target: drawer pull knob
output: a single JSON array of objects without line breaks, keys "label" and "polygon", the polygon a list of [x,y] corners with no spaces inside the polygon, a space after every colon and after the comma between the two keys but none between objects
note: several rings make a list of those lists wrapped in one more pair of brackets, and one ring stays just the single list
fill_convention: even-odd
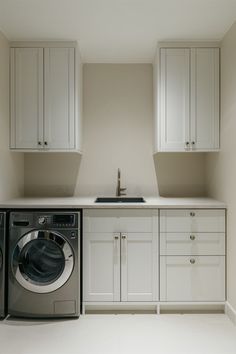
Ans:
[{"label": "drawer pull knob", "polygon": [[122,239],[126,239],[126,235],[122,235]]},{"label": "drawer pull knob", "polygon": [[190,235],[190,240],[194,241],[195,239],[195,235]]},{"label": "drawer pull knob", "polygon": [[114,239],[117,240],[119,239],[119,236],[115,236]]},{"label": "drawer pull knob", "polygon": [[190,263],[193,264],[195,264],[195,259],[190,259]]},{"label": "drawer pull knob", "polygon": [[190,212],[190,216],[193,217],[195,216],[195,212]]}]

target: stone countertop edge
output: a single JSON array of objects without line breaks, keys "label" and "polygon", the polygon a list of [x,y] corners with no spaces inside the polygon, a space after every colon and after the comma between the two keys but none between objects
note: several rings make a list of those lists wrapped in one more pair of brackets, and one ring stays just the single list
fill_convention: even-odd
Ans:
[{"label": "stone countertop edge", "polygon": [[178,198],[156,197],[144,197],[146,203],[95,203],[96,197],[59,197],[57,198],[18,198],[0,202],[0,209],[31,209],[35,208],[42,209],[87,209],[91,208],[102,209],[136,209],[156,208],[161,209],[168,208],[172,208],[209,209],[215,208],[216,209],[224,209],[228,206],[224,203],[211,198]]}]

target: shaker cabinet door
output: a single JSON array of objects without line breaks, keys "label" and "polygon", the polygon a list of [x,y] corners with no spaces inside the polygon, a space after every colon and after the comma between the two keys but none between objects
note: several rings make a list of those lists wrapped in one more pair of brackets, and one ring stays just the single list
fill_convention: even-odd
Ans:
[{"label": "shaker cabinet door", "polygon": [[161,49],[161,55],[160,59],[161,63],[160,78],[160,98],[159,102],[160,106],[160,122],[159,126],[160,134],[160,147],[161,151],[182,151],[189,148],[188,141],[189,143],[189,128],[190,106],[189,88],[190,78],[190,49]]},{"label": "shaker cabinet door", "polygon": [[84,232],[84,251],[83,255],[84,261],[84,266],[83,273],[84,283],[83,297],[84,301],[120,301],[120,234],[112,233],[88,233]]},{"label": "shaker cabinet door", "polygon": [[157,238],[155,233],[121,233],[121,301],[157,301],[158,287],[158,272],[157,255],[158,251],[157,248]]},{"label": "shaker cabinet door", "polygon": [[219,149],[219,48],[196,48],[191,50],[191,148],[194,150],[210,150]]},{"label": "shaker cabinet door", "polygon": [[52,149],[71,149],[75,148],[75,104],[74,100],[75,88],[74,71],[75,69],[74,48],[45,48],[44,51],[44,124],[44,144],[46,148]]},{"label": "shaker cabinet door", "polygon": [[16,149],[34,149],[43,148],[43,48],[12,48],[11,51],[11,148]]}]

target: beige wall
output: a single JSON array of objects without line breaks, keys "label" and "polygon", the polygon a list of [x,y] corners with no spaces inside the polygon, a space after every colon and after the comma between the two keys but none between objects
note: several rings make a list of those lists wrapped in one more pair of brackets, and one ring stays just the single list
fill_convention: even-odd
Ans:
[{"label": "beige wall", "polygon": [[158,186],[160,194],[166,196],[205,195],[205,159],[204,154],[160,154],[153,159],[153,148],[152,137],[153,133],[152,110],[152,66],[148,64],[85,64],[84,68],[83,93],[84,97],[83,148],[83,156],[67,154],[25,154],[25,195],[49,196],[92,195],[114,195],[116,186],[117,168],[121,167],[122,177],[122,185],[126,186],[128,195],[158,195]]},{"label": "beige wall", "polygon": [[24,162],[22,154],[14,153],[9,152],[9,50],[8,41],[0,31],[0,200],[5,200],[17,196],[21,196],[23,192],[23,186],[24,180],[23,176],[24,172]]},{"label": "beige wall", "polygon": [[228,300],[236,310],[236,279],[235,275],[236,265],[236,183],[236,140],[235,136],[236,132],[236,22],[225,36],[222,43],[221,58],[221,152],[214,154],[212,153],[207,155],[207,183],[209,195],[227,203],[228,209],[228,218],[227,253],[228,278],[227,282],[228,294]]},{"label": "beige wall", "polygon": [[77,192],[81,195],[115,195],[117,168],[120,167],[122,175],[122,184],[127,187],[127,192],[132,195],[157,195],[157,184],[155,176],[155,171],[152,153],[152,65],[130,65],[98,64],[96,65],[84,65],[84,152],[81,162]]},{"label": "beige wall", "polygon": [[79,154],[69,153],[25,153],[25,196],[48,197],[55,197],[71,196],[75,195],[75,190],[77,183],[79,169],[81,157]]},{"label": "beige wall", "polygon": [[162,153],[155,155],[155,164],[158,184],[159,190],[160,195],[167,197],[178,197],[182,196],[189,197],[200,197],[206,195],[206,176],[205,169],[206,171],[205,161],[206,161],[204,153]]}]

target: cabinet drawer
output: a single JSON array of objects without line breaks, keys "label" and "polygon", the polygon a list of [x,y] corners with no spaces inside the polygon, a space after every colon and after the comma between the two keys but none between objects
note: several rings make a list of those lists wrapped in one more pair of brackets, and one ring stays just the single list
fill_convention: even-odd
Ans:
[{"label": "cabinet drawer", "polygon": [[101,210],[95,209],[86,209],[88,210],[84,210],[83,217],[83,222],[84,232],[97,232],[95,233],[104,232],[120,232],[116,210],[112,209]]},{"label": "cabinet drawer", "polygon": [[160,231],[163,232],[225,232],[225,209],[188,209],[182,210],[174,209],[168,210],[160,210]]},{"label": "cabinet drawer", "polygon": [[149,232],[158,231],[158,211],[153,209],[149,210],[119,209],[105,209],[101,210],[95,209],[88,209],[84,211],[84,228],[85,232]]},{"label": "cabinet drawer", "polygon": [[225,233],[160,233],[160,254],[163,255],[225,255]]},{"label": "cabinet drawer", "polygon": [[142,210],[138,209],[134,210],[128,209],[122,209],[124,210],[119,210],[117,211],[117,215],[119,219],[119,223],[121,232],[149,232],[158,231],[158,210],[153,209],[149,210],[142,209]]},{"label": "cabinet drawer", "polygon": [[160,301],[225,301],[225,256],[160,256]]}]

